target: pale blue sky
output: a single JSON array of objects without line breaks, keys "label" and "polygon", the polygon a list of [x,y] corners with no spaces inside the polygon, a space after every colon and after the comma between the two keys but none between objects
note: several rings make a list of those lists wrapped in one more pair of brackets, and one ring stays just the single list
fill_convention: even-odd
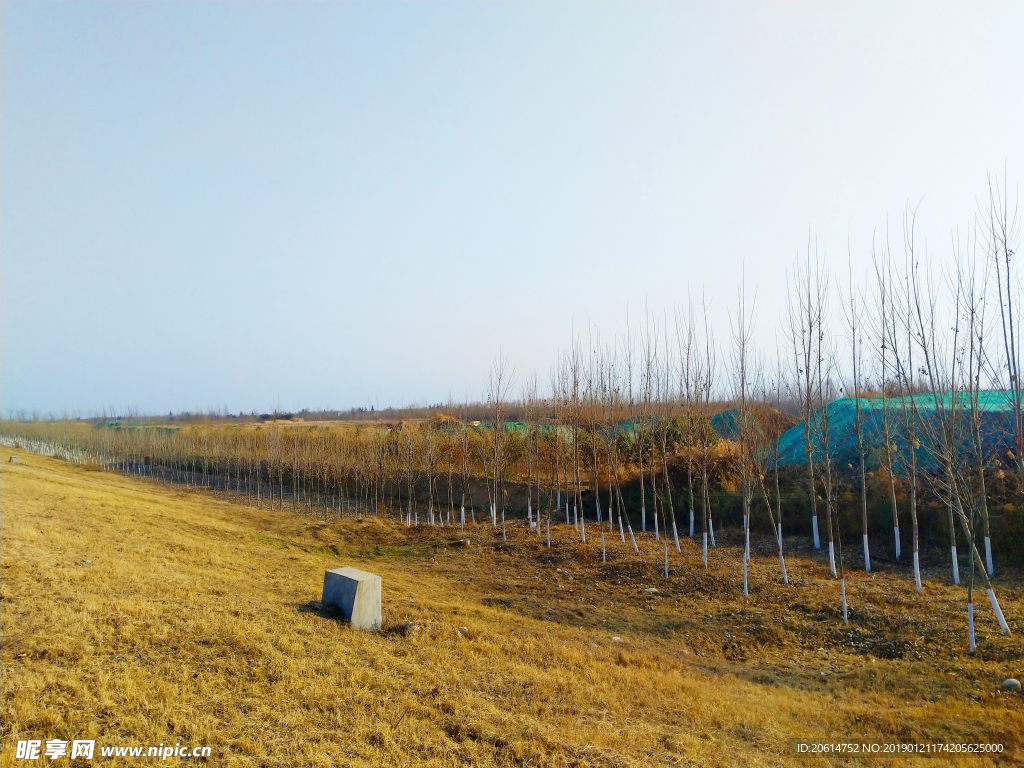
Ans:
[{"label": "pale blue sky", "polygon": [[845,264],[848,237],[859,269],[866,265],[873,230],[923,198],[920,228],[934,250],[946,249],[952,229],[969,223],[990,171],[1020,183],[1024,159],[1024,3],[635,4],[3,3],[0,11],[0,406],[4,410],[191,409],[226,406],[233,411],[384,405],[480,396],[489,366],[500,347],[521,375],[537,370],[542,379],[572,330],[594,323],[611,336],[648,305],[658,315],[705,289],[723,337],[742,266],[758,296],[759,339],[772,346],[789,266],[812,232],[838,267]]}]

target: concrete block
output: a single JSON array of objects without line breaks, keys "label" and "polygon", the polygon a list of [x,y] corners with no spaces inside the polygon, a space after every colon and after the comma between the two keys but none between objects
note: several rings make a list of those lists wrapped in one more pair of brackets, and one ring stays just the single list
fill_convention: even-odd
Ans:
[{"label": "concrete block", "polygon": [[350,567],[325,571],[322,601],[323,605],[330,605],[338,609],[345,619],[349,620],[355,628],[371,630],[379,629],[382,615],[381,580],[379,576]]}]

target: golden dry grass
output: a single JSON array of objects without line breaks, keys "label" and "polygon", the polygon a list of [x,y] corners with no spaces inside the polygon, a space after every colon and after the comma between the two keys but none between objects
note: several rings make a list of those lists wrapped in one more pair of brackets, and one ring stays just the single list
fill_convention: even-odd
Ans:
[{"label": "golden dry grass", "polygon": [[[1021,764],[1021,698],[999,691],[998,683],[1020,669],[1021,589],[1017,580],[998,590],[1016,637],[1000,637],[986,607],[979,609],[980,654],[966,655],[962,591],[929,580],[924,600],[915,599],[904,576],[894,573],[850,574],[851,627],[838,621],[837,588],[811,553],[790,556],[793,587],[778,586],[777,562],[769,555],[754,558],[751,598],[740,594],[738,550],[722,546],[705,573],[689,541],[683,558],[672,552],[672,579],[660,576],[661,552],[646,538],[641,562],[615,541],[608,565],[601,564],[598,531],[584,547],[560,529],[553,551],[519,526],[505,545],[487,526],[469,531],[470,546],[454,546],[452,529],[408,529],[374,520],[332,523],[237,504],[20,453],[21,464],[9,465],[2,451],[2,610],[2,765],[30,764],[13,758],[17,739],[96,739],[99,745],[211,745],[213,765],[813,765],[827,761],[797,759],[789,739],[861,739],[917,741],[1001,741],[1008,751],[999,759],[921,759],[917,764]],[[300,608],[319,597],[324,570],[346,564],[380,573],[384,584],[384,632],[369,634]],[[140,763],[98,756],[91,765]],[[406,621],[420,629],[404,635],[396,629]],[[148,764],[181,765],[174,757]],[[833,764],[865,763],[850,757]]]}]

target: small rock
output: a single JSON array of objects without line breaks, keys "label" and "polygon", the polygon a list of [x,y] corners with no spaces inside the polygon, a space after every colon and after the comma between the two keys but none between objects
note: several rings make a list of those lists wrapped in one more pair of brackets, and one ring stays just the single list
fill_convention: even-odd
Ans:
[{"label": "small rock", "polygon": [[617,636],[613,636],[611,639],[612,642],[620,643],[622,641],[621,637]]},{"label": "small rock", "polygon": [[85,565],[91,565],[92,563],[92,561],[87,559],[83,559],[82,562]]},{"label": "small rock", "polygon": [[562,569],[560,568],[556,568],[556,572],[561,573],[562,571]]},{"label": "small rock", "polygon": [[645,593],[652,594],[659,592],[657,588],[650,587],[652,588],[646,588],[642,591]]},{"label": "small rock", "polygon": [[1016,692],[1021,690],[1021,683],[1017,679],[1011,678],[1007,678],[1002,683],[1002,688],[1005,690],[1012,691]]},{"label": "small rock", "polygon": [[460,635],[464,637],[469,637],[469,631],[468,627],[462,626],[457,629],[457,631]]},{"label": "small rock", "polygon": [[14,455],[13,455],[9,457],[9,463],[18,463],[19,461],[18,457]]}]

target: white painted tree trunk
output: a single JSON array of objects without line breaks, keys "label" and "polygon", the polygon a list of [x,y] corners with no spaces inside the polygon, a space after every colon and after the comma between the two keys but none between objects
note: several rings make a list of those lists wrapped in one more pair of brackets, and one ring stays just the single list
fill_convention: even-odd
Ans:
[{"label": "white painted tree trunk", "polygon": [[991,540],[989,536],[985,536],[984,538],[986,558],[986,566],[987,572],[990,578],[994,576],[994,567],[992,555]]},{"label": "white painted tree trunk", "polygon": [[668,553],[668,544],[666,539],[664,543],[664,573],[666,580],[669,576]]},{"label": "white painted tree trunk", "polygon": [[694,511],[692,506],[689,511],[689,537],[693,538],[695,534],[695,520]]},{"label": "white painted tree trunk", "polygon": [[987,588],[987,592],[991,606],[996,616],[998,622],[1004,635],[1010,635],[1010,631],[999,605],[997,598],[992,587],[991,586]]},{"label": "white painted tree trunk", "polygon": [[635,539],[635,537],[630,524],[629,524],[628,529],[630,536],[636,555],[639,556],[639,549]]},{"label": "white painted tree trunk", "polygon": [[976,649],[976,644],[974,620],[973,603],[972,601],[968,601],[968,621],[969,637],[970,653],[975,653]]},{"label": "white painted tree trunk", "polygon": [[547,521],[547,548],[551,548],[550,526],[550,516]]},{"label": "white painted tree trunk", "polygon": [[676,524],[674,519],[672,524],[673,530],[673,535],[674,541],[677,551],[681,553],[681,548],[679,542],[678,534]]},{"label": "white painted tree trunk", "polygon": [[745,598],[749,595],[748,588],[748,565],[747,558],[744,552],[743,561],[743,593]]},{"label": "white painted tree trunk", "polygon": [[582,543],[586,544],[585,531],[585,521],[581,516],[580,521],[580,527],[581,539]]},{"label": "white painted tree trunk", "polygon": [[621,512],[618,517],[618,519],[621,543],[625,543],[623,523]]},{"label": "white painted tree trunk", "polygon": [[834,544],[831,540],[829,543],[829,558],[830,572],[832,577],[837,577],[837,572],[834,551]]},{"label": "white painted tree trunk", "polygon": [[913,560],[915,580],[915,584],[918,594],[922,594],[923,590],[921,580],[919,560],[919,553],[915,550],[913,553]]},{"label": "white painted tree trunk", "polygon": [[714,534],[713,519],[709,518],[709,529],[710,543],[713,548],[717,547]]},{"label": "white painted tree trunk", "polygon": [[602,563],[606,563],[606,550],[605,537],[603,527],[601,530],[602,558]]},{"label": "white painted tree trunk", "polygon": [[960,584],[960,578],[956,544],[955,543],[951,545],[951,554],[952,570],[953,582],[956,586]]},{"label": "white painted tree trunk", "polygon": [[463,505],[460,509],[460,530],[464,531],[465,521],[465,509]]},{"label": "white painted tree trunk", "polygon": [[895,526],[894,529],[895,553],[895,557],[898,561],[901,556],[901,542],[899,530],[899,526]]},{"label": "white painted tree trunk", "polygon": [[703,531],[702,536],[703,565],[707,569],[708,559],[708,533]]},{"label": "white painted tree trunk", "polygon": [[778,524],[778,551],[784,584],[788,586],[788,576],[783,549],[782,525],[780,521]]},{"label": "white painted tree trunk", "polygon": [[871,568],[868,533],[863,534],[863,547],[864,551],[865,571],[870,573]]},{"label": "white painted tree trunk", "polygon": [[844,624],[848,624],[848,614],[846,593],[845,582],[845,577],[841,581],[842,607]]},{"label": "white painted tree trunk", "polygon": [[820,538],[819,533],[818,520],[817,515],[813,515],[812,518],[813,542],[814,549],[820,549]]},{"label": "white painted tree trunk", "polygon": [[654,519],[654,529],[656,541],[660,541],[659,529],[658,518],[657,514],[655,514]]},{"label": "white painted tree trunk", "polygon": [[646,531],[646,511],[645,506],[641,506],[642,529],[644,531]]}]

